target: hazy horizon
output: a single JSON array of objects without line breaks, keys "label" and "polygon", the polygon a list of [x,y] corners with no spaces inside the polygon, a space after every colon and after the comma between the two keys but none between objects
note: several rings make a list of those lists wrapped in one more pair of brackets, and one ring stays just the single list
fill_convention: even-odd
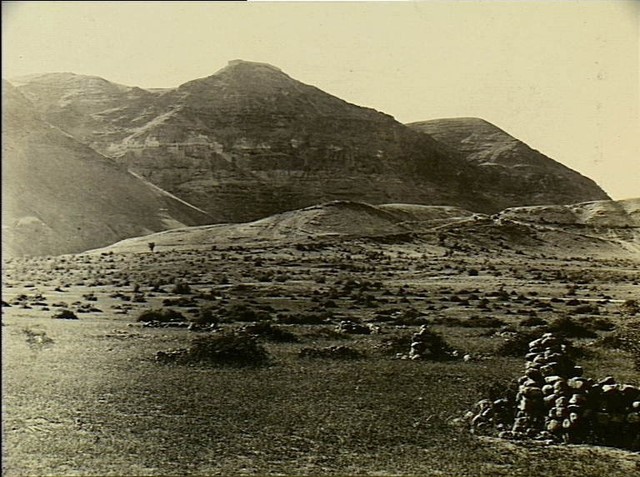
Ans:
[{"label": "hazy horizon", "polygon": [[639,2],[422,2],[217,3],[207,2],[2,2],[3,78],[61,71],[98,76],[117,83],[146,88],[174,87],[193,79],[209,76],[234,59],[263,62],[277,66],[293,78],[312,85],[352,103],[381,110],[403,123],[447,117],[482,117],[541,152],[595,180],[613,199],[640,197],[638,45]]}]

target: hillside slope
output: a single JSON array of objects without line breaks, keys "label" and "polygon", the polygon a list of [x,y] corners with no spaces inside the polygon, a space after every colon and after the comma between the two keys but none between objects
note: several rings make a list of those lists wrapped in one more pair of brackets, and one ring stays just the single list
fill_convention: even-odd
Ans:
[{"label": "hillside slope", "polygon": [[[605,200],[610,198],[590,179],[535,150],[489,122],[478,118],[450,118],[412,123],[407,126],[417,131],[423,132],[448,147],[460,153],[464,160],[481,170],[481,181],[490,181],[495,186],[486,190],[487,195],[499,200],[495,195],[499,194],[502,201],[509,202],[513,205],[534,205],[565,204],[593,200]],[[482,187],[479,183],[470,187]]]},{"label": "hillside slope", "polygon": [[210,219],[205,213],[133,175],[107,158],[42,120],[28,100],[11,85],[3,81],[2,89],[3,103],[2,130],[3,140],[2,235],[3,253],[7,256],[56,254],[77,252],[108,244],[121,239],[173,228],[207,223]]},{"label": "hillside slope", "polygon": [[240,247],[259,248],[302,244],[314,247],[323,242],[358,240],[389,243],[415,242],[423,253],[440,255],[453,253],[472,254],[540,254],[550,257],[584,256],[629,257],[640,258],[640,198],[629,201],[602,201],[564,206],[539,206],[515,208],[490,216],[452,207],[395,204],[373,205],[348,201],[335,201],[279,214],[248,223],[212,225],[171,230],[144,237],[128,239],[97,251],[132,252],[148,252],[148,241],[154,241],[157,251],[186,250],[209,250],[213,247]]},{"label": "hillside slope", "polygon": [[[403,203],[456,206],[480,212],[496,212],[510,206],[553,203],[569,203],[606,198],[606,194],[594,184],[574,186],[565,181],[574,179],[551,169],[531,179],[529,187],[468,160],[463,151],[399,123],[390,116],[369,108],[353,105],[296,80],[272,65],[236,60],[211,76],[188,82],[177,88],[153,92],[113,85],[108,87],[94,78],[47,75],[36,80],[21,78],[19,87],[56,125],[164,189],[210,213],[217,222],[243,222],[332,200],[362,201],[374,204]],[[86,110],[89,125],[81,131],[70,111]],[[541,188],[532,186],[540,180],[549,185]],[[90,91],[86,97],[79,92],[84,88]]]}]

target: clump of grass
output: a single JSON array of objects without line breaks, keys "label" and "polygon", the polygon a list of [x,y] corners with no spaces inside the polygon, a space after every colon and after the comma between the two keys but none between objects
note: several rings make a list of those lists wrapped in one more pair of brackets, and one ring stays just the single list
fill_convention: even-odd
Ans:
[{"label": "clump of grass", "polygon": [[53,345],[54,340],[47,336],[45,331],[37,330],[33,330],[30,328],[25,328],[21,330],[26,336],[26,340],[30,347],[35,348],[42,348]]},{"label": "clump of grass", "polygon": [[142,323],[157,322],[165,323],[172,322],[182,322],[187,321],[183,314],[177,311],[170,308],[166,308],[162,309],[155,309],[145,310],[138,316],[137,321]]},{"label": "clump of grass", "polygon": [[329,315],[322,313],[310,313],[305,313],[286,315],[282,314],[278,315],[277,320],[280,323],[286,324],[309,325],[318,325],[327,324],[331,319]]},{"label": "clump of grass", "polygon": [[520,331],[505,340],[497,349],[496,354],[499,356],[524,357],[527,353],[529,349],[529,343],[532,341],[541,337],[544,331],[540,329],[525,331]]},{"label": "clump of grass", "polygon": [[163,363],[188,364],[208,364],[243,367],[264,365],[270,360],[267,351],[257,341],[255,337],[244,333],[221,333],[198,337],[193,340],[189,349],[185,349],[169,352],[160,351],[156,355],[156,360]]},{"label": "clump of grass", "polygon": [[407,334],[389,337],[383,340],[377,347],[380,352],[385,355],[392,355],[394,356],[400,353],[406,353],[410,349],[412,341],[411,335]]},{"label": "clump of grass", "polygon": [[598,335],[589,327],[577,322],[566,316],[561,316],[549,324],[548,331],[556,334],[559,336],[566,338],[596,338]]},{"label": "clump of grass", "polygon": [[594,344],[603,348],[624,350],[632,354],[636,370],[640,370],[640,320],[638,320],[630,323],[625,326],[620,328],[610,335],[599,339]]},{"label": "clump of grass", "polygon": [[331,347],[319,348],[302,348],[299,352],[298,356],[301,358],[311,358],[345,360],[363,359],[365,357],[362,352],[346,346],[329,346]]},{"label": "clump of grass", "polygon": [[52,317],[54,319],[78,320],[79,319],[77,315],[72,311],[68,309],[62,309],[55,313]]},{"label": "clump of grass", "polygon": [[468,328],[499,328],[507,324],[504,321],[498,318],[489,316],[472,316],[467,319],[461,322],[460,326]]},{"label": "clump of grass", "polygon": [[191,288],[189,284],[185,282],[179,282],[175,284],[171,290],[172,294],[191,294],[192,292]]},{"label": "clump of grass", "polygon": [[299,341],[296,335],[290,331],[275,325],[268,321],[262,321],[243,327],[242,332],[270,341],[277,342],[297,342]]},{"label": "clump of grass", "polygon": [[223,310],[222,313],[226,321],[231,322],[253,322],[266,321],[271,319],[269,312],[262,310],[257,310],[244,303],[233,303]]},{"label": "clump of grass", "polygon": [[623,314],[633,316],[640,313],[640,305],[637,300],[633,299],[627,299],[620,307]]},{"label": "clump of grass", "polygon": [[547,321],[541,318],[537,317],[530,317],[523,319],[519,324],[520,326],[529,327],[541,326],[545,326],[549,323]]}]

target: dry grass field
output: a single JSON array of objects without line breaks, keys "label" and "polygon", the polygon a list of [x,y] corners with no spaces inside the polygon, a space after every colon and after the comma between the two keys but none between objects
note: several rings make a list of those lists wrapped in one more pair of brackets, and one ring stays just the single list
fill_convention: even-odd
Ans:
[{"label": "dry grass field", "polygon": [[[523,373],[523,356],[504,352],[503,344],[510,337],[555,325],[559,318],[569,319],[585,374],[598,380],[611,374],[618,382],[640,385],[638,355],[626,348],[601,346],[602,339],[639,320],[631,304],[640,298],[638,262],[627,258],[552,257],[525,253],[437,255],[425,252],[417,242],[387,243],[364,239],[341,241],[328,239],[314,244],[265,247],[220,246],[208,250],[166,249],[136,253],[98,252],[83,255],[7,260],[3,266],[3,474],[9,476],[44,475],[268,475],[626,476],[640,473],[640,454],[629,450],[583,445],[548,445],[527,441],[507,441],[473,434],[454,422],[480,399],[503,392]],[[261,320],[268,320],[289,339],[258,333],[258,342],[269,358],[259,366],[159,363],[155,354],[191,346],[196,337],[229,333]],[[465,359],[439,361],[398,359],[397,353],[408,354],[410,336],[425,322]],[[216,322],[217,331],[194,331],[181,326],[149,327],[137,321],[142,311],[173,308],[189,321]],[[330,354],[301,358],[302,349],[321,350],[331,346],[350,348],[353,360]],[[372,327],[374,332],[360,335],[335,330],[345,320]],[[63,308],[72,311],[78,319],[53,319]]]}]

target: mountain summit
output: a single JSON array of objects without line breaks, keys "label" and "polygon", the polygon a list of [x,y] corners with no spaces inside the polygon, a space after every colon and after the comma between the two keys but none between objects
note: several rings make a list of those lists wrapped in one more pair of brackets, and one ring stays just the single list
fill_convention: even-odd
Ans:
[{"label": "mountain summit", "polygon": [[[513,149],[522,167],[506,169],[486,166],[485,161],[473,159],[465,144],[416,127],[403,125],[388,115],[369,108],[354,105],[294,79],[276,67],[263,63],[235,60],[211,76],[190,81],[174,89],[153,92],[119,85],[107,86],[91,77],[44,76],[37,79],[22,78],[17,85],[48,121],[172,194],[207,211],[218,222],[237,222],[257,219],[271,214],[333,200],[354,200],[378,204],[391,202],[457,206],[480,212],[495,212],[510,206],[576,202],[608,198],[604,192],[594,183],[550,159],[543,169],[530,162],[537,159]],[[467,126],[479,135],[487,136],[478,122]],[[43,87],[44,77],[51,85]]]}]

